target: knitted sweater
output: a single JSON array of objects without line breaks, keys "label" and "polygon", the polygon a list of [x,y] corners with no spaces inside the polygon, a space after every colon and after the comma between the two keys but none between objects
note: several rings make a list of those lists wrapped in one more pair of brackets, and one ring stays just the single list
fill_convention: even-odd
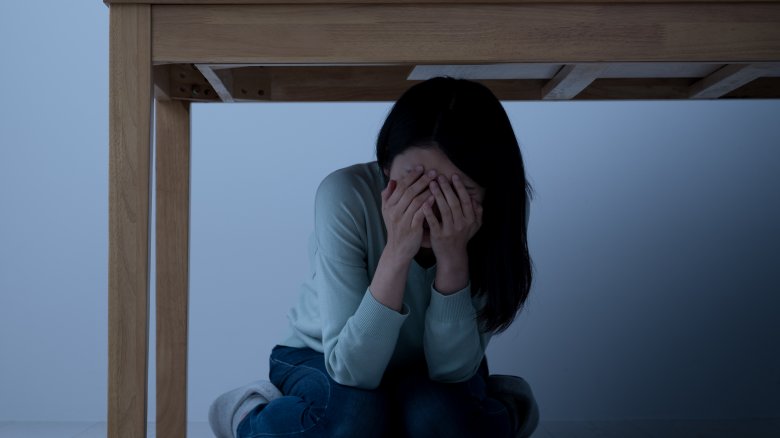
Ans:
[{"label": "knitted sweater", "polygon": [[431,379],[448,382],[467,381],[476,373],[491,335],[478,330],[475,313],[481,302],[471,297],[470,282],[465,288],[450,295],[441,294],[433,288],[437,265],[424,269],[414,259],[410,263],[401,312],[397,312],[378,302],[368,289],[386,242],[386,230],[381,211],[381,192],[385,187],[385,178],[377,161],[354,165],[334,171],[321,181],[315,196],[314,230],[309,239],[310,274],[302,284],[298,303],[287,313],[292,334],[279,344],[294,347],[309,347],[324,354],[326,368],[331,377],[340,384],[369,389],[377,388],[386,370],[419,362],[424,359]]}]

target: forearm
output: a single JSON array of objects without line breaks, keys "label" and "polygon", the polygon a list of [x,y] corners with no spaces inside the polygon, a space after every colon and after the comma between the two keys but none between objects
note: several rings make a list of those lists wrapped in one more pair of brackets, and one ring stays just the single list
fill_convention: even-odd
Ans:
[{"label": "forearm", "polygon": [[333,378],[341,384],[369,389],[377,388],[394,350],[400,328],[408,313],[408,308],[404,308],[403,302],[404,290],[410,262],[399,256],[390,248],[386,247],[381,256],[367,292],[354,314],[347,321],[336,338],[331,336],[324,347],[326,354],[326,368]]},{"label": "forearm", "polygon": [[451,256],[446,256],[437,261],[437,268],[434,286],[442,295],[448,295],[456,292],[464,288],[468,283],[469,279],[468,256],[465,250],[456,253]]},{"label": "forearm", "polygon": [[411,260],[400,256],[390,247],[385,247],[379,261],[369,288],[370,292],[376,300],[385,306],[398,312],[402,310],[404,292],[409,268]]},{"label": "forearm", "polygon": [[401,327],[408,314],[408,306],[399,313],[388,308],[373,298],[372,294],[367,292],[355,313],[347,322],[337,337],[331,337],[324,345],[326,360],[326,367],[329,373],[338,383],[361,388],[372,389],[377,387],[392,356]]},{"label": "forearm", "polygon": [[430,304],[426,315],[424,339],[424,349],[430,377],[434,380],[443,381],[463,381],[471,377],[478,367],[484,353],[485,346],[475,318],[476,312],[470,296],[470,287],[468,286],[461,290],[449,295],[443,295],[433,289]]}]

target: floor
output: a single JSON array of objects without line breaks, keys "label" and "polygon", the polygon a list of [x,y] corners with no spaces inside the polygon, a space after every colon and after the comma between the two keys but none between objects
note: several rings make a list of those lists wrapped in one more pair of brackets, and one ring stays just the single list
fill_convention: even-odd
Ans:
[{"label": "floor", "polygon": [[[734,438],[773,438],[780,437],[780,419],[766,420],[731,420],[725,421],[667,420],[643,420],[604,422],[589,422],[549,421],[541,423],[532,438]],[[106,438],[106,422],[24,422],[0,421],[0,438]],[[207,422],[189,422],[188,427],[188,438],[213,438]],[[155,438],[154,423],[149,423],[148,438]]]}]

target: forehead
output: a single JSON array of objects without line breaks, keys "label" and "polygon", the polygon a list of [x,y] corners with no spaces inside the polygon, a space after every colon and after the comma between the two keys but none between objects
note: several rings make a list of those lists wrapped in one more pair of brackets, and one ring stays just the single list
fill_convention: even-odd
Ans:
[{"label": "forehead", "polygon": [[439,148],[435,147],[422,148],[416,147],[411,147],[395,157],[391,167],[391,171],[396,172],[403,171],[416,165],[420,164],[424,166],[426,171],[432,169],[445,174],[458,173],[463,174],[447,157]]},{"label": "forehead", "polygon": [[405,174],[407,169],[410,169],[419,164],[423,166],[425,170],[436,170],[439,174],[443,174],[450,178],[455,172],[462,177],[464,185],[469,189],[475,188],[481,191],[481,187],[471,178],[452,163],[446,155],[439,148],[434,146],[425,148],[415,147],[408,148],[402,153],[396,156],[391,164],[390,175],[393,178],[400,178]]}]

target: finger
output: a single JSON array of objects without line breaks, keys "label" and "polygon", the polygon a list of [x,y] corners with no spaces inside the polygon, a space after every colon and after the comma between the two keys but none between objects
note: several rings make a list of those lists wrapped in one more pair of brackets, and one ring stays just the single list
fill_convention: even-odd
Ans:
[{"label": "finger", "polygon": [[381,196],[383,204],[386,203],[394,191],[397,185],[396,181],[391,179],[385,189],[381,192]]},{"label": "finger", "polygon": [[442,175],[438,178],[439,185],[450,207],[453,216],[453,220],[458,222],[462,222],[463,216],[461,205],[460,201],[454,191],[449,180]]},{"label": "finger", "polygon": [[417,210],[412,218],[411,225],[412,229],[415,230],[422,227],[422,223],[425,218],[424,208],[428,205],[428,202],[423,203],[423,207]]},{"label": "finger", "polygon": [[434,170],[430,170],[429,172],[421,176],[410,186],[406,189],[406,193],[404,193],[399,201],[398,200],[399,205],[403,205],[410,204],[415,198],[417,196],[427,190],[430,182],[436,176],[436,172]]},{"label": "finger", "polygon": [[441,223],[440,225],[433,211],[431,206],[433,202],[429,203],[427,202],[423,205],[422,209],[429,227],[431,229],[431,233],[439,233],[441,228]]},{"label": "finger", "polygon": [[393,194],[389,199],[389,204],[394,205],[399,202],[399,201],[405,192],[407,187],[420,177],[423,172],[423,167],[420,165],[418,165],[397,181],[397,186]]},{"label": "finger", "polygon": [[467,223],[472,223],[475,219],[474,211],[472,202],[470,202],[471,198],[460,177],[458,174],[454,174],[452,178],[452,182],[456,192],[460,200],[463,215]]},{"label": "finger", "polygon": [[436,170],[430,170],[423,175],[412,184],[407,190],[412,197],[415,196],[428,188],[430,181],[434,179],[437,175]]},{"label": "finger", "polygon": [[441,215],[441,219],[442,227],[447,229],[453,222],[452,213],[450,207],[440,186],[437,181],[431,182],[431,190],[434,195],[439,211]]},{"label": "finger", "polygon": [[427,190],[422,193],[418,194],[412,201],[404,212],[404,217],[411,220],[411,217],[420,209],[423,204],[429,200],[432,196],[431,192]]},{"label": "finger", "polygon": [[481,228],[483,217],[483,208],[481,204],[475,200],[472,199],[474,207],[475,214],[475,218],[477,223]]}]

